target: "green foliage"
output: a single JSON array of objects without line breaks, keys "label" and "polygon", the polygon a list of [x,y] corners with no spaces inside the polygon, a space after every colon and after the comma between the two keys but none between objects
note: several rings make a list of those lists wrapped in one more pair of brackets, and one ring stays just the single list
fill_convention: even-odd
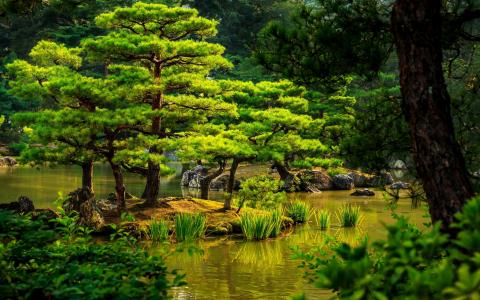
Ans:
[{"label": "green foliage", "polygon": [[331,215],[329,211],[323,209],[321,210],[316,211],[314,215],[318,226],[322,229],[320,230],[325,230],[329,228],[331,223]]},{"label": "green foliage", "polygon": [[318,287],[334,290],[341,299],[474,299],[479,296],[480,286],[479,274],[480,262],[480,222],[478,216],[480,212],[480,197],[469,201],[464,207],[463,211],[455,216],[456,221],[451,225],[458,233],[456,239],[452,239],[445,234],[440,232],[440,224],[436,224],[424,232],[407,222],[405,218],[399,217],[395,225],[385,225],[388,234],[386,240],[378,241],[369,246],[366,242],[359,246],[353,248],[345,244],[339,245],[329,245],[334,255],[327,249],[316,249],[300,255],[305,261],[303,265],[309,268],[308,274]]},{"label": "green foliage", "polygon": [[26,216],[20,216],[1,210],[0,217],[0,288],[5,299],[27,299],[36,298],[69,299],[73,298],[80,299],[121,299],[125,297],[163,299],[168,297],[167,291],[172,287],[184,284],[182,275],[168,271],[161,256],[151,256],[145,251],[122,239],[99,244],[91,241],[84,237],[78,237],[71,239],[64,239],[64,232],[45,225],[44,216],[34,221]]},{"label": "green foliage", "polygon": [[345,204],[341,207],[340,207],[336,213],[337,218],[340,223],[342,227],[354,227],[359,226],[363,219],[363,217],[361,213],[360,208],[361,207],[350,204]]},{"label": "green foliage", "polygon": [[280,210],[276,210],[269,214],[263,214],[248,212],[243,213],[240,217],[240,222],[242,230],[244,237],[248,240],[260,240],[278,236],[280,232],[282,223],[281,218],[281,214]]},{"label": "green foliage", "polygon": [[238,213],[242,207],[247,206],[253,208],[273,209],[278,208],[279,205],[286,200],[286,196],[285,192],[281,191],[282,182],[274,179],[268,176],[254,176],[241,182],[241,188],[238,195],[239,198],[238,203]]},{"label": "green foliage", "polygon": [[312,213],[312,209],[310,204],[304,201],[296,200],[292,202],[287,204],[285,210],[288,217],[292,218],[295,223],[307,223]]},{"label": "green foliage", "polygon": [[154,242],[162,242],[168,240],[169,234],[169,229],[168,225],[166,221],[162,219],[158,219],[152,218],[150,224],[149,231],[149,235],[150,239]]},{"label": "green foliage", "polygon": [[365,73],[378,72],[390,53],[391,36],[389,30],[388,4],[382,1],[376,1],[365,0],[352,2],[345,0],[318,0],[300,7],[287,22],[275,21],[268,24],[260,34],[260,41],[256,55],[262,65],[269,69],[297,82],[303,84],[336,88],[346,83],[344,76],[354,72]]},{"label": "green foliage", "polygon": [[202,214],[180,213],[175,215],[175,230],[176,240],[179,242],[187,241],[191,241],[195,239],[203,237],[205,233],[206,227],[206,217]]}]

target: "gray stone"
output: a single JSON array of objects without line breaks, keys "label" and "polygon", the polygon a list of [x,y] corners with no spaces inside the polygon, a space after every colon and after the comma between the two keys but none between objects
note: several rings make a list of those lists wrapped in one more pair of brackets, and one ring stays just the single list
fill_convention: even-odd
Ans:
[{"label": "gray stone", "polygon": [[403,189],[407,189],[411,186],[407,183],[403,182],[396,182],[392,184],[391,183],[390,188],[396,190]]},{"label": "gray stone", "polygon": [[333,188],[337,190],[350,190],[354,188],[354,179],[350,176],[346,174],[339,174],[332,177],[333,184]]},{"label": "gray stone", "polygon": [[320,171],[308,170],[298,172],[297,176],[301,182],[302,190],[308,191],[315,190],[331,190],[333,187],[333,180],[329,175],[324,172]]},{"label": "gray stone", "polygon": [[10,157],[2,157],[4,158],[0,158],[0,167],[12,167],[18,164],[18,163],[14,158]]},{"label": "gray stone", "polygon": [[350,195],[353,196],[374,196],[375,194],[374,192],[368,189],[358,190],[358,189]]},{"label": "gray stone", "polygon": [[[229,176],[228,174],[224,174],[219,176],[212,180],[210,184],[210,189],[213,190],[222,190],[226,191],[228,187]],[[241,182],[237,179],[235,179],[233,189],[237,191],[240,187]]]}]

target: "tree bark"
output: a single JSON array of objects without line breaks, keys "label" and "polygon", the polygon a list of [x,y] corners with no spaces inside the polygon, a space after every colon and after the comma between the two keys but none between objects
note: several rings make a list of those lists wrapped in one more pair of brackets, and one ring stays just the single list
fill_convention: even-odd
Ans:
[{"label": "tree bark", "polygon": [[203,199],[208,200],[210,187],[210,184],[212,180],[222,174],[225,169],[226,165],[226,161],[222,161],[220,162],[219,163],[219,167],[214,173],[200,177],[200,187],[201,193],[200,198]]},{"label": "tree bark", "polygon": [[474,195],[473,189],[469,179],[463,155],[455,138],[450,106],[451,102],[444,79],[442,65],[441,28],[442,28],[441,9],[442,4],[441,0],[396,0],[391,17],[392,32],[394,36],[398,55],[400,71],[400,82],[403,99],[402,108],[409,126],[414,158],[417,172],[423,183],[424,190],[427,195],[432,222],[442,222],[442,231],[454,234],[448,227],[453,222],[455,213],[461,210],[465,202]]},{"label": "tree bark", "polygon": [[118,210],[119,215],[121,212],[126,211],[125,190],[123,174],[122,174],[120,166],[115,163],[110,159],[109,160],[109,161],[115,181],[116,201],[116,203]]},{"label": "tree bark", "polygon": [[82,166],[82,188],[86,188],[87,189],[93,194],[94,194],[93,185],[93,161],[91,160],[86,162],[82,163],[81,168]]},{"label": "tree bark", "polygon": [[233,159],[231,167],[229,173],[229,177],[227,185],[227,190],[228,196],[226,196],[224,203],[224,208],[225,210],[229,210],[231,209],[231,205],[235,180],[235,177],[238,166],[241,160],[237,159]]},{"label": "tree bark", "polygon": [[160,168],[158,164],[153,163],[149,163],[148,166],[147,181],[144,193],[145,203],[145,205],[151,206],[155,206],[157,202],[158,194],[159,196],[160,174]]}]

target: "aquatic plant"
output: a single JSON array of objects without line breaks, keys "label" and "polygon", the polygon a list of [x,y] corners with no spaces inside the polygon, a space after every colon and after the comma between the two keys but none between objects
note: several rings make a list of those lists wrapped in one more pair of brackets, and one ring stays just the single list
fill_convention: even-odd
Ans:
[{"label": "aquatic plant", "polygon": [[336,214],[339,221],[342,227],[354,227],[360,224],[363,218],[360,211],[360,207],[349,204],[346,204],[341,207],[338,210]]},{"label": "aquatic plant", "polygon": [[180,213],[175,216],[175,230],[176,240],[180,242],[183,241],[193,240],[204,236],[206,228],[206,217],[202,214]]},{"label": "aquatic plant", "polygon": [[166,221],[162,219],[160,219],[152,218],[151,221],[149,229],[149,233],[150,239],[154,242],[160,242],[165,241],[168,239],[169,233],[169,229]]},{"label": "aquatic plant", "polygon": [[287,205],[286,208],[286,215],[291,218],[292,218],[295,223],[304,223],[308,221],[310,217],[312,210],[310,204],[306,202],[298,200],[295,200]]},{"label": "aquatic plant", "polygon": [[244,235],[247,240],[259,240],[277,236],[280,234],[281,226],[281,214],[279,210],[276,210],[270,214],[262,214],[247,212],[240,216],[240,220],[242,231]]},{"label": "aquatic plant", "polygon": [[321,229],[324,230],[328,229],[330,227],[331,219],[331,215],[329,211],[324,209],[316,211],[315,216],[316,222],[317,220],[317,225],[320,226]]}]

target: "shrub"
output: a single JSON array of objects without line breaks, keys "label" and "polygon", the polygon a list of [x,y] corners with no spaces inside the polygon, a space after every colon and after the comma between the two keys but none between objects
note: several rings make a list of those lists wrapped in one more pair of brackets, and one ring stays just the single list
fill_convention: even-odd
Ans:
[{"label": "shrub", "polygon": [[291,218],[292,218],[295,223],[304,223],[308,221],[311,214],[311,207],[309,203],[303,201],[297,200],[296,200],[291,203],[289,203],[286,207],[286,215]]},{"label": "shrub", "polygon": [[204,236],[206,228],[206,217],[202,214],[180,213],[175,216],[175,230],[176,240],[180,242],[185,241],[190,241]]},{"label": "shrub", "polygon": [[239,212],[244,205],[252,208],[273,209],[277,209],[280,204],[286,200],[286,194],[281,190],[283,183],[268,176],[255,176],[245,180],[241,184],[241,188],[239,192],[238,208],[237,213]]},{"label": "shrub", "polygon": [[339,244],[330,238],[331,244],[324,248],[313,249],[307,253],[298,253],[304,261],[302,265],[307,268],[307,275],[318,287],[335,291],[340,299],[478,299],[480,295],[480,227],[480,196],[468,202],[463,208],[463,211],[455,216],[456,221],[450,226],[459,231],[455,240],[440,231],[440,224],[438,223],[423,232],[411,224],[403,217],[397,217],[397,222],[392,225],[385,225],[388,239],[368,245],[366,241],[359,246],[353,248],[346,244]]},{"label": "shrub", "polygon": [[64,232],[52,229],[40,220],[33,221],[28,217],[15,215],[10,212],[0,211],[0,289],[4,299],[111,299],[130,298],[134,299],[157,298],[168,298],[168,290],[173,286],[183,285],[183,276],[168,271],[162,256],[152,256],[126,239],[119,239],[111,242],[95,243],[86,237],[64,238]]},{"label": "shrub", "polygon": [[279,210],[277,210],[270,214],[260,214],[249,212],[244,213],[240,218],[241,227],[244,235],[247,240],[259,240],[266,239],[270,237],[274,237],[280,235],[281,225],[281,214]]},{"label": "shrub", "polygon": [[169,233],[169,229],[166,221],[164,220],[160,220],[152,218],[151,221],[150,225],[149,232],[150,239],[154,242],[160,242],[165,241],[168,239]]},{"label": "shrub", "polygon": [[339,221],[342,227],[353,227],[358,226],[361,222],[362,221],[362,217],[359,206],[354,206],[350,204],[346,204],[339,208],[336,214]]},{"label": "shrub", "polygon": [[319,225],[322,230],[328,229],[330,226],[331,215],[329,211],[325,210],[320,210],[316,212],[315,217],[318,227]]}]

